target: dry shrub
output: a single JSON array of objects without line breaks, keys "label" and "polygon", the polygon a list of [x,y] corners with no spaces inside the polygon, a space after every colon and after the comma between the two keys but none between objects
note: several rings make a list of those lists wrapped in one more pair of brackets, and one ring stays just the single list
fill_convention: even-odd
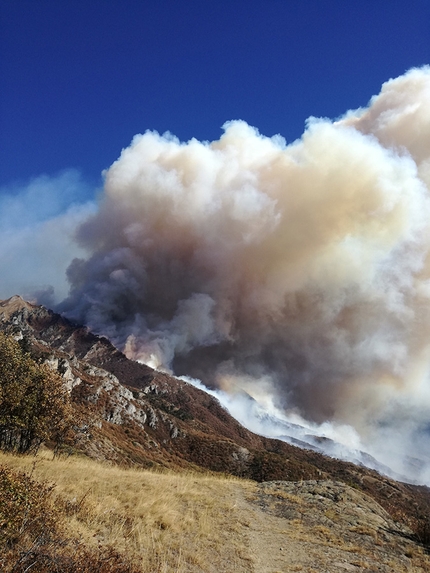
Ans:
[{"label": "dry shrub", "polygon": [[427,515],[417,520],[413,527],[413,531],[419,543],[426,547],[429,552],[430,548],[430,519]]},{"label": "dry shrub", "polygon": [[79,539],[68,538],[65,532],[62,514],[58,506],[54,503],[53,486],[33,480],[31,475],[0,466],[0,568],[3,573],[24,573],[28,571],[35,573],[137,573],[138,569],[122,555],[114,551],[112,547],[98,548],[88,548]]},{"label": "dry shrub", "polygon": [[0,467],[0,543],[2,547],[14,547],[28,535],[33,539],[41,538],[48,531],[54,532],[57,527],[57,512],[49,502],[51,495],[52,487],[45,484],[36,484],[29,475],[22,472],[15,472],[5,467]]}]

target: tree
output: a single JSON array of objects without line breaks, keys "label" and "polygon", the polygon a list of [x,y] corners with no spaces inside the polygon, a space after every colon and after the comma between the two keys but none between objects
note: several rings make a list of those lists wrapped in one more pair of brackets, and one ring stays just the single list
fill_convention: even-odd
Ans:
[{"label": "tree", "polygon": [[42,442],[49,439],[59,442],[71,425],[72,415],[72,409],[69,396],[64,386],[61,376],[46,365],[35,362],[28,353],[24,351],[13,337],[0,332],[0,449],[23,453],[37,450]]}]

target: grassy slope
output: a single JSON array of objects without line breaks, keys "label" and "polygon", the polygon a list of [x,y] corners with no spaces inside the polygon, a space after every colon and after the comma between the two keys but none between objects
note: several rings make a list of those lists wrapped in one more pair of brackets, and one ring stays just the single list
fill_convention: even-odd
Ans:
[{"label": "grassy slope", "polygon": [[[331,526],[327,511],[321,511],[304,498],[284,492],[278,481],[261,486],[251,481],[219,475],[164,472],[124,468],[75,456],[64,459],[53,459],[52,452],[45,450],[36,457],[11,455],[0,452],[0,465],[30,473],[34,480],[56,485],[52,500],[64,527],[66,537],[81,539],[86,546],[102,553],[104,548],[111,547],[131,560],[142,573],[237,573],[285,571],[318,572],[314,565],[323,559],[331,572],[330,562],[350,563],[365,570],[402,573],[424,573],[430,570],[430,560],[422,548],[399,536],[394,548],[385,540],[387,523],[374,532],[371,525],[352,527],[348,520],[342,521],[342,515],[334,515],[337,505],[328,506],[336,521]],[[274,517],[282,505],[283,511],[298,513],[299,519]],[[112,568],[105,573],[128,573],[129,569]],[[366,524],[366,514],[359,502],[357,511]],[[356,545],[344,537],[355,533]],[[85,573],[101,570],[96,567],[85,569]],[[36,569],[44,573],[55,569]],[[408,543],[408,550],[402,549],[404,543]],[[277,565],[280,558],[283,566]],[[367,562],[374,565],[364,567]]]},{"label": "grassy slope", "polygon": [[[234,491],[239,481],[233,478],[185,473],[158,473],[110,466],[84,458],[52,459],[52,452],[43,452],[36,457],[16,456],[0,453],[0,465],[5,465],[13,469],[31,472],[35,480],[56,484],[57,503],[62,506],[68,534],[82,538],[85,543],[91,545],[110,546],[132,558],[146,571],[166,573],[188,571],[216,572],[222,570],[247,571],[247,556],[239,532],[239,524],[235,517]],[[248,489],[255,487],[253,483],[241,480],[241,487]]]}]

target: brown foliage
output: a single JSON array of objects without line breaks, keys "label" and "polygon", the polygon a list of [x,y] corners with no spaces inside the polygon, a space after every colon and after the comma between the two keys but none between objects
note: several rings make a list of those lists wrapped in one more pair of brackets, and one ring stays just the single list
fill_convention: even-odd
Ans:
[{"label": "brown foliage", "polygon": [[5,573],[24,573],[30,570],[35,573],[137,573],[138,569],[123,556],[110,547],[96,549],[87,547],[77,539],[67,538],[63,523],[63,516],[60,509],[61,503],[55,503],[52,486],[34,481],[28,474],[13,471],[5,467],[0,467],[0,570]]}]

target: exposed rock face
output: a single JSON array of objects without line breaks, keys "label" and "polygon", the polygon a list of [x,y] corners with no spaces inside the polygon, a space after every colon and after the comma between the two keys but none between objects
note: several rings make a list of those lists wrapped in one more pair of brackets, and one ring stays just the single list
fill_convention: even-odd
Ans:
[{"label": "exposed rock face", "polygon": [[107,459],[122,463],[147,466],[203,468],[251,478],[261,482],[269,480],[318,480],[331,479],[347,483],[370,495],[392,515],[410,523],[425,523],[430,513],[430,494],[428,488],[403,484],[388,479],[369,469],[329,458],[313,451],[298,448],[283,442],[258,436],[247,430],[228,414],[213,397],[183,381],[128,359],[105,338],[96,336],[83,327],[74,325],[46,308],[30,304],[19,297],[0,302],[0,329],[12,334],[28,346],[35,357],[46,362],[63,376],[65,385],[76,404],[88,409],[93,419],[92,438],[82,447],[87,454],[98,459]]}]

